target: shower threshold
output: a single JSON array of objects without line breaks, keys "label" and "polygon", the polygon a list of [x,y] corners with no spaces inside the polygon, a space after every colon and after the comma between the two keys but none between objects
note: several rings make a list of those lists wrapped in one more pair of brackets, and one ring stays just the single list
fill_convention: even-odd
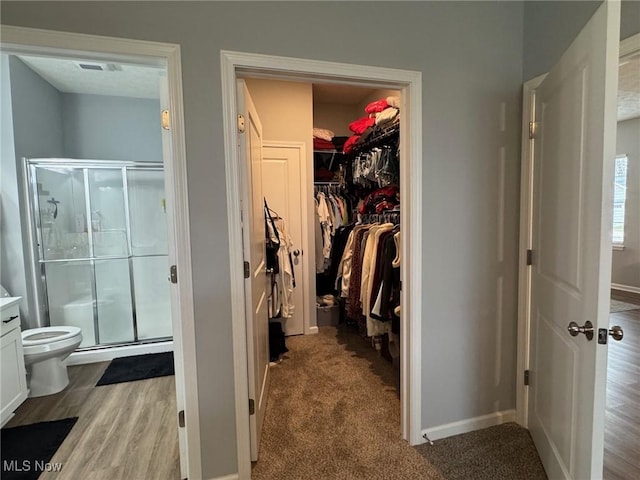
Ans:
[{"label": "shower threshold", "polygon": [[116,344],[100,345],[79,349],[72,353],[67,360],[67,365],[76,365],[107,361],[113,360],[115,358],[154,353],[173,351],[173,341],[172,337],[166,337],[133,342]]}]

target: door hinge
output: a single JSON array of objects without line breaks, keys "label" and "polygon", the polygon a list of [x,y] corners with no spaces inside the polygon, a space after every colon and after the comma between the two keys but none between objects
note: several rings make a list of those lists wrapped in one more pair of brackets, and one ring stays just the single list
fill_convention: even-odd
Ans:
[{"label": "door hinge", "polygon": [[237,124],[238,132],[240,133],[244,133],[245,131],[245,120],[243,115],[242,114],[238,114],[237,120]]},{"label": "door hinge", "polygon": [[178,423],[180,428],[184,428],[185,426],[185,412],[184,410],[180,410],[178,413]]},{"label": "door hinge", "polygon": [[528,251],[527,249],[526,260],[526,265],[529,266],[533,265],[533,250],[529,249]]},{"label": "door hinge", "polygon": [[171,283],[176,284],[178,283],[177,266],[175,265],[171,265],[170,270],[170,275],[169,279]]},{"label": "door hinge", "polygon": [[530,384],[530,370],[525,370],[524,373],[524,385],[527,386]]},{"label": "door hinge", "polygon": [[537,132],[539,123],[537,122],[530,121],[529,124],[529,139],[535,139],[536,137]]},{"label": "door hinge", "polygon": [[255,403],[254,399],[249,398],[249,413],[250,415],[254,415],[255,413]]},{"label": "door hinge", "polygon": [[170,130],[170,114],[169,110],[166,109],[162,111],[161,116],[162,128],[166,130]]},{"label": "door hinge", "polygon": [[250,264],[248,261],[244,261],[244,277],[245,279],[250,277]]}]

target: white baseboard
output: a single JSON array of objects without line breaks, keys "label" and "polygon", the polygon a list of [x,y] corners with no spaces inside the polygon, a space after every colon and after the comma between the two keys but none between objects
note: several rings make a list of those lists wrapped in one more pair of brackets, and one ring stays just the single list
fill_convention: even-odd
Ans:
[{"label": "white baseboard", "polygon": [[66,365],[74,365],[94,363],[112,360],[117,357],[126,357],[136,355],[173,351],[173,341],[160,342],[145,344],[116,347],[82,351],[72,353],[66,361]]},{"label": "white baseboard", "polygon": [[309,334],[318,334],[319,332],[318,326],[311,326],[309,329]]},{"label": "white baseboard", "polygon": [[640,294],[640,287],[629,286],[620,284],[612,283],[611,286],[612,289],[619,290],[627,292],[636,293]]},{"label": "white baseboard", "polygon": [[239,480],[239,477],[237,473],[236,474],[232,474],[220,477],[211,478],[210,480]]},{"label": "white baseboard", "polygon": [[467,419],[426,429],[422,430],[422,434],[426,434],[428,438],[432,441],[456,435],[470,432],[509,422],[515,422],[516,414],[516,410],[507,410]]}]

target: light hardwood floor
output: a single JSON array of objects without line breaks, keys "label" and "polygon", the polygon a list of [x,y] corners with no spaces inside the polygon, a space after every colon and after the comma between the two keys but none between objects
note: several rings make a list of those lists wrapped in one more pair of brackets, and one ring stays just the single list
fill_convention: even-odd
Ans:
[{"label": "light hardwood floor", "polygon": [[611,298],[616,300],[625,301],[625,302],[640,305],[640,293],[636,293],[624,291],[613,289],[611,291]]},{"label": "light hardwood floor", "polygon": [[176,479],[180,479],[175,390],[175,377],[171,376],[97,387],[95,385],[107,366],[108,362],[69,367],[70,384],[64,391],[54,395],[29,399],[19,407],[7,427],[77,416],[78,420],[69,434],[50,462],[63,463],[62,473],[45,472],[40,476],[40,480],[56,479],[61,480]]},{"label": "light hardwood floor", "polygon": [[612,293],[612,298],[639,305],[639,309],[610,314],[610,325],[620,325],[624,331],[624,339],[619,342],[610,340],[608,354],[607,385],[607,394],[605,424],[604,480],[628,480],[640,478],[640,295],[617,293]]}]

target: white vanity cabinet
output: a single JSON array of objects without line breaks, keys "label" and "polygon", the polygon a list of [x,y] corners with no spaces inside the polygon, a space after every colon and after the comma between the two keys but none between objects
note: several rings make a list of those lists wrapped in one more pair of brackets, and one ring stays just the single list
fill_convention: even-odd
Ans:
[{"label": "white vanity cabinet", "polygon": [[1,335],[1,374],[0,379],[1,415],[0,422],[2,426],[12,417],[15,410],[27,397],[27,386],[23,351],[21,335],[19,305],[22,297],[0,297]]}]

